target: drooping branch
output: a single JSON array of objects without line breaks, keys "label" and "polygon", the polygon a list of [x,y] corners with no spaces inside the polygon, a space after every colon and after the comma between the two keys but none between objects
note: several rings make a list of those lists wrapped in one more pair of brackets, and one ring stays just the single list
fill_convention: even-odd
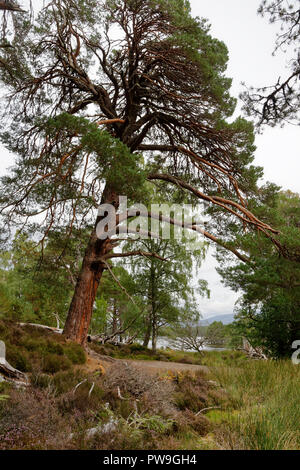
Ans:
[{"label": "drooping branch", "polygon": [[[187,190],[192,193],[200,199],[209,202],[222,208],[241,220],[245,223],[253,226],[264,233],[269,239],[270,237],[280,250],[280,244],[267,232],[269,231],[274,234],[279,234],[279,231],[262,222],[258,219],[249,211],[241,205],[233,201],[223,198],[216,196],[210,196],[203,193],[196,188],[195,188],[190,184],[183,180],[168,174],[162,174],[157,173],[148,175],[148,180],[161,180],[172,184],[180,187]],[[236,211],[229,206],[233,206],[239,210],[243,215]]]},{"label": "drooping branch", "polygon": [[161,261],[166,261],[168,260],[164,258],[155,253],[145,252],[138,250],[136,251],[129,252],[123,253],[113,253],[105,255],[101,260],[103,259],[106,260],[114,258],[120,258],[138,256],[142,256],[148,258],[152,257],[157,259]]},{"label": "drooping branch", "polygon": [[[242,261],[246,263],[252,262],[250,258],[244,254],[241,253],[229,243],[223,241],[202,228],[199,224],[179,221],[173,218],[152,212],[132,209],[132,211],[117,215],[116,222],[116,228],[110,232],[106,232],[108,237],[112,236],[116,233],[131,234],[139,235],[146,238],[154,238],[158,239],[161,238],[159,234],[144,231],[139,229],[135,230],[125,227],[118,226],[122,223],[134,217],[144,217],[162,222],[185,229],[194,231],[220,246],[231,252]],[[125,239],[117,239],[119,241]]]},{"label": "drooping branch", "polygon": [[282,121],[291,122],[297,115],[299,107],[299,85],[300,65],[298,65],[283,82],[279,76],[276,84],[272,86],[257,89],[255,93],[243,92],[242,97],[245,104],[245,107],[249,114],[252,113],[258,117],[258,125],[260,126],[264,124],[276,124]]},{"label": "drooping branch", "polygon": [[101,258],[100,261],[100,262],[104,263],[107,269],[114,280],[120,288],[126,295],[132,303],[136,306],[137,306],[136,303],[132,297],[122,285],[118,279],[113,272],[109,264],[110,263],[107,263],[105,259]]}]

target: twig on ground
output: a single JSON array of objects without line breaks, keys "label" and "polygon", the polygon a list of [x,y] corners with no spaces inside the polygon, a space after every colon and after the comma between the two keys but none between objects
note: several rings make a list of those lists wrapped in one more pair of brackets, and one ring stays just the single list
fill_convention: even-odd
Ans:
[{"label": "twig on ground", "polygon": [[195,416],[197,416],[204,412],[205,411],[211,410],[214,409],[221,409],[221,407],[219,406],[215,406],[211,407],[208,407],[203,409],[198,412],[197,412]]}]

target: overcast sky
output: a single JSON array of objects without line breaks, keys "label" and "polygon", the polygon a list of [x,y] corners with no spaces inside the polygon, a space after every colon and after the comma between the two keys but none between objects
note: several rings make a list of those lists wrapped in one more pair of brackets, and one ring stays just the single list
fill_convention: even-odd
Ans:
[{"label": "overcast sky", "polygon": [[[241,82],[255,86],[271,85],[276,81],[279,75],[285,76],[288,57],[282,53],[273,58],[272,54],[277,27],[268,23],[266,18],[262,18],[256,14],[261,0],[191,0],[192,11],[194,15],[210,19],[212,35],[224,41],[229,50],[229,65],[227,75],[233,79],[232,94],[237,97],[243,89]],[[286,189],[290,189],[296,192],[300,192],[299,127],[288,125],[284,128],[267,128],[262,135],[257,136],[256,142],[257,148],[255,159],[256,164],[264,167],[265,175],[265,180],[271,181]],[[210,300],[201,299],[199,307],[204,317],[220,314],[232,313],[237,296],[232,290],[223,288],[215,269],[215,262],[211,252],[200,271],[200,277],[208,281],[211,292]],[[0,147],[0,174],[4,172],[6,167],[10,165],[12,160],[4,149]]]}]

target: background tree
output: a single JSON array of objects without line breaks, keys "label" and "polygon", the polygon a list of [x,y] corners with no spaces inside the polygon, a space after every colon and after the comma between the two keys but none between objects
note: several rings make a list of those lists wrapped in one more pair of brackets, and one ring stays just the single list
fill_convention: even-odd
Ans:
[{"label": "background tree", "polygon": [[138,292],[136,281],[123,265],[119,265],[114,268],[114,279],[108,271],[104,273],[101,285],[98,291],[95,303],[91,327],[91,333],[98,336],[99,340],[103,342],[131,342],[142,334],[143,328],[143,314],[145,307],[142,300],[137,293]]},{"label": "background tree", "polygon": [[279,77],[275,85],[262,87],[256,90],[252,88],[241,95],[245,103],[245,108],[249,115],[257,116],[259,124],[266,124],[275,125],[281,123],[288,122],[299,123],[300,95],[300,84],[299,80],[300,72],[300,51],[299,47],[300,43],[300,5],[298,0],[278,0],[274,1],[264,0],[261,5],[258,11],[262,16],[268,16],[271,23],[280,23],[280,32],[277,36],[275,51],[294,52],[294,59],[289,61],[289,75],[283,79]]},{"label": "background tree", "polygon": [[206,332],[206,344],[208,344],[214,346],[225,346],[228,342],[229,330],[226,325],[225,325],[220,321],[215,321],[208,326]]},{"label": "background tree", "polygon": [[[65,240],[61,232],[52,232],[51,237],[49,237],[43,253],[35,241],[30,238],[29,234],[17,232],[10,249],[2,250],[0,254],[0,282],[2,286],[2,292],[6,294],[6,298],[9,303],[9,307],[6,311],[7,315],[17,321],[30,321],[57,326],[55,316],[59,317],[62,325],[66,318],[66,310],[70,301],[79,270],[82,257],[82,239],[77,239],[73,236]],[[59,257],[64,248],[64,258]]]},{"label": "background tree", "polygon": [[175,240],[150,240],[139,241],[144,252],[156,253],[166,261],[162,262],[158,259],[153,257],[149,258],[143,257],[130,264],[132,269],[136,285],[136,291],[143,300],[146,307],[146,311],[144,317],[144,331],[143,344],[147,347],[151,338],[152,350],[156,352],[158,334],[161,329],[177,323],[188,317],[197,319],[199,315],[199,310],[195,300],[195,292],[199,295],[205,295],[208,291],[206,283],[201,281],[195,286],[191,281],[191,272],[193,269],[193,260],[196,260],[199,266],[205,254],[205,246],[201,246],[198,250],[192,253],[185,244],[184,241],[179,242]]},{"label": "background tree", "polygon": [[[240,237],[239,242],[251,255],[252,262],[246,263],[229,263],[220,255],[221,268],[218,270],[223,277],[225,284],[237,291],[244,292],[238,304],[235,325],[236,333],[247,338],[254,347],[261,347],[270,355],[274,357],[290,356],[292,343],[299,338],[300,332],[300,272],[298,263],[280,256],[260,237],[256,237],[248,235]],[[295,246],[300,245],[300,200],[299,196],[288,191],[279,193],[275,191],[269,201],[269,206],[263,206],[259,209],[265,212],[266,217],[280,228],[286,245]]]},{"label": "background tree", "polygon": [[[25,11],[15,2],[8,0],[0,0],[0,11],[1,31],[0,48],[12,47],[9,41],[10,37],[13,33],[14,13],[24,13]],[[0,66],[8,66],[8,64],[0,60]],[[8,21],[8,17],[11,17],[11,22]]]},{"label": "background tree", "polygon": [[[231,80],[225,77],[228,55],[225,45],[210,36],[207,22],[191,16],[189,2],[182,0],[98,0],[86,0],[78,3],[71,0],[53,0],[38,16],[33,24],[25,14],[15,19],[16,36],[12,47],[1,51],[1,81],[7,93],[4,111],[2,141],[9,150],[17,156],[16,164],[10,175],[3,178],[0,200],[6,227],[23,226],[24,222],[40,219],[36,227],[42,243],[51,230],[63,225],[68,227],[68,233],[99,221],[94,215],[99,203],[113,204],[118,209],[120,195],[125,195],[133,201],[143,202],[145,181],[160,182],[168,189],[174,187],[197,201],[205,201],[271,238],[278,232],[249,212],[246,201],[247,193],[255,191],[260,171],[251,166],[254,150],[252,125],[241,119],[229,124],[225,121],[234,111],[235,101],[229,94]],[[98,239],[95,227],[91,233],[70,307],[64,332],[67,337],[84,344],[86,340],[98,287],[108,260],[114,257],[112,241]],[[208,239],[224,245],[241,258],[235,247],[222,242],[219,237],[193,224],[191,229],[200,231]]]},{"label": "background tree", "polygon": [[207,326],[201,326],[196,322],[192,322],[188,319],[180,324],[175,325],[175,328],[172,328],[171,344],[175,349],[179,349],[187,351],[193,351],[197,352],[201,354],[203,350],[206,343],[206,336]]}]

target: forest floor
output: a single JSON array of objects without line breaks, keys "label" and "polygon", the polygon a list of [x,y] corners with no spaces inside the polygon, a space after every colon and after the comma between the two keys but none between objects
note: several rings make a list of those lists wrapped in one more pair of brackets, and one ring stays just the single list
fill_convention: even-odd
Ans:
[{"label": "forest floor", "polygon": [[17,388],[8,383],[0,382],[0,449],[82,449],[115,450],[143,449],[148,450],[209,450],[213,449],[236,450],[300,450],[300,367],[293,364],[291,360],[275,361],[255,361],[236,351],[209,351],[202,355],[169,350],[160,350],[155,354],[139,345],[119,347],[106,346],[91,346],[88,356],[79,345],[68,342],[60,335],[27,326],[23,328],[13,323],[0,320],[0,339],[6,343],[7,362],[28,375],[29,387]]}]

